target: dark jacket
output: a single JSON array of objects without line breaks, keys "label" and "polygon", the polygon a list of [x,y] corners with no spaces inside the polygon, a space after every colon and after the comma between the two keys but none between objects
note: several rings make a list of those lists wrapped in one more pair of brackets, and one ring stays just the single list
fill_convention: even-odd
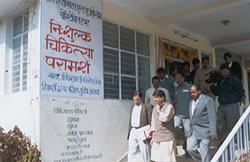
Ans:
[{"label": "dark jacket", "polygon": [[190,72],[190,76],[191,84],[194,83],[194,78],[196,71],[196,69],[194,69],[194,70]]},{"label": "dark jacket", "polygon": [[237,62],[232,62],[232,67],[230,69],[231,74],[236,77],[238,77],[241,82],[242,78],[242,72],[240,64]]},{"label": "dark jacket", "polygon": [[[141,110],[140,117],[140,126],[138,127],[143,127],[149,124],[151,125],[151,120],[152,116],[153,106],[151,104],[147,103],[143,103]],[[131,119],[134,106],[134,104],[132,104],[130,111],[130,116],[128,130],[128,134],[127,139],[129,139],[130,132],[132,128],[131,123]]]},{"label": "dark jacket", "polygon": [[225,78],[218,82],[218,100],[220,104],[229,104],[233,103],[244,102],[245,98],[245,96],[243,86],[240,80],[236,77],[230,74],[229,77]]}]

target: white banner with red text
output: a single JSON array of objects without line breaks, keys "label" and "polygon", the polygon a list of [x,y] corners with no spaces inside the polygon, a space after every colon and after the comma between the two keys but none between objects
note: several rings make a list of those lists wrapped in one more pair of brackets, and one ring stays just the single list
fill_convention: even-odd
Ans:
[{"label": "white banner with red text", "polygon": [[102,29],[102,16],[103,4],[102,0],[43,0],[41,3],[41,79],[40,77],[41,96],[47,96],[66,97],[90,99],[103,99],[103,52]]}]

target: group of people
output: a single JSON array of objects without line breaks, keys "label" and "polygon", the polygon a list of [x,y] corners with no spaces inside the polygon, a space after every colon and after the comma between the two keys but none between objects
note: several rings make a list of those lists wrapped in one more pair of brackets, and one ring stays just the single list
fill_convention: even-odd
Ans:
[{"label": "group of people", "polygon": [[[225,63],[220,66],[219,75],[215,75],[215,69],[210,66],[208,57],[201,58],[202,66],[200,68],[200,59],[193,59],[194,70],[190,72],[190,67],[189,63],[184,62],[181,67],[172,67],[169,72],[170,74],[167,78],[165,68],[157,68],[157,75],[152,78],[153,87],[148,89],[145,94],[145,102],[143,102],[143,95],[137,90],[133,96],[133,103],[131,107],[128,134],[129,145],[128,158],[128,162],[135,162],[137,153],[140,149],[143,158],[145,162],[176,162],[176,138],[182,138],[186,141],[183,147],[187,155],[191,156],[195,161],[210,162],[210,144],[211,140],[217,140],[217,131],[218,135],[219,144],[222,144],[225,139],[240,117],[239,107],[244,108],[244,100],[245,98],[243,86],[241,82],[242,77],[240,64],[236,62],[232,62],[230,53],[225,53],[224,56]],[[216,96],[218,96],[219,107],[216,113],[215,102]]]}]

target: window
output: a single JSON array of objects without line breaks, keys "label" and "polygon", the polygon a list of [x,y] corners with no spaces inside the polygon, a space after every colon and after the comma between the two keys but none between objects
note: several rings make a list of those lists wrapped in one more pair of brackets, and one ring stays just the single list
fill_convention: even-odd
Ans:
[{"label": "window", "polygon": [[132,99],[133,92],[136,90],[139,90],[143,93],[145,93],[146,89],[150,87],[150,64],[149,35],[126,27],[111,23],[107,21],[103,21],[103,25],[104,61],[104,98],[115,99]]},{"label": "window", "polygon": [[15,18],[13,24],[13,31],[12,48],[13,52],[12,53],[12,64],[11,62],[12,68],[12,92],[16,92],[23,91],[27,90],[27,66],[28,46],[28,36],[29,16],[27,11],[26,13],[22,14],[22,15]]}]

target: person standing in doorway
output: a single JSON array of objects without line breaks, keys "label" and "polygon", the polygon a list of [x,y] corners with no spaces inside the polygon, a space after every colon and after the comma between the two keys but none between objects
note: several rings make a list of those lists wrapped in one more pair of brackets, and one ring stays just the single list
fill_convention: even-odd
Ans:
[{"label": "person standing in doorway", "polygon": [[167,89],[169,93],[171,101],[173,101],[174,97],[174,84],[173,80],[169,79],[171,78],[166,78],[166,72],[164,68],[161,67],[157,69],[157,75],[160,79],[160,87]]},{"label": "person standing in doorway", "polygon": [[151,124],[151,120],[153,108],[153,106],[147,103],[143,103],[142,100],[142,96],[141,92],[137,91],[135,91],[133,97],[133,103],[131,107],[129,124],[128,131],[128,136],[127,138],[129,141],[128,162],[136,162],[136,156],[139,151],[141,152],[144,162],[151,162],[150,151],[150,141],[145,140],[143,137],[144,133],[142,129],[144,127]]},{"label": "person standing in doorway", "polygon": [[237,77],[241,82],[242,79],[242,71],[241,67],[239,63],[235,61],[232,61],[232,55],[229,53],[225,53],[224,55],[224,59],[226,63],[227,63],[230,70],[230,72],[233,76]]},{"label": "person standing in doorway", "polygon": [[182,65],[182,69],[183,73],[185,76],[185,81],[189,83],[191,83],[190,69],[190,65],[189,62],[184,62]]},{"label": "person standing in doorway", "polygon": [[200,67],[200,60],[197,58],[196,58],[192,60],[192,63],[194,68],[191,72],[190,74],[191,82],[194,83],[194,77],[196,72]]},{"label": "person standing in doorway", "polygon": [[167,89],[160,87],[160,81],[159,77],[155,76],[152,78],[152,82],[153,86],[154,87],[147,89],[145,96],[145,101],[146,103],[150,103],[151,105],[155,106],[155,103],[153,94],[157,89],[158,91],[158,89],[163,91],[165,94],[165,96],[166,102],[171,103],[171,101],[169,93]]},{"label": "person standing in doorway", "polygon": [[203,94],[211,97],[215,100],[216,97],[215,96],[211,91],[209,87],[215,83],[207,83],[206,81],[209,77],[209,73],[213,72],[214,71],[216,70],[208,64],[210,64],[209,61],[209,57],[205,56],[206,57],[202,57],[202,68],[198,69],[196,72],[194,79],[194,83],[198,85],[201,89],[201,91]]},{"label": "person standing in doorway", "polygon": [[[175,79],[175,75],[177,74],[179,70],[177,66],[178,65],[173,65],[175,64],[171,65],[172,67],[170,69],[169,82],[170,80],[171,84],[175,85],[173,86],[175,87],[179,86],[178,85]],[[174,96],[174,93],[173,94]]]}]

